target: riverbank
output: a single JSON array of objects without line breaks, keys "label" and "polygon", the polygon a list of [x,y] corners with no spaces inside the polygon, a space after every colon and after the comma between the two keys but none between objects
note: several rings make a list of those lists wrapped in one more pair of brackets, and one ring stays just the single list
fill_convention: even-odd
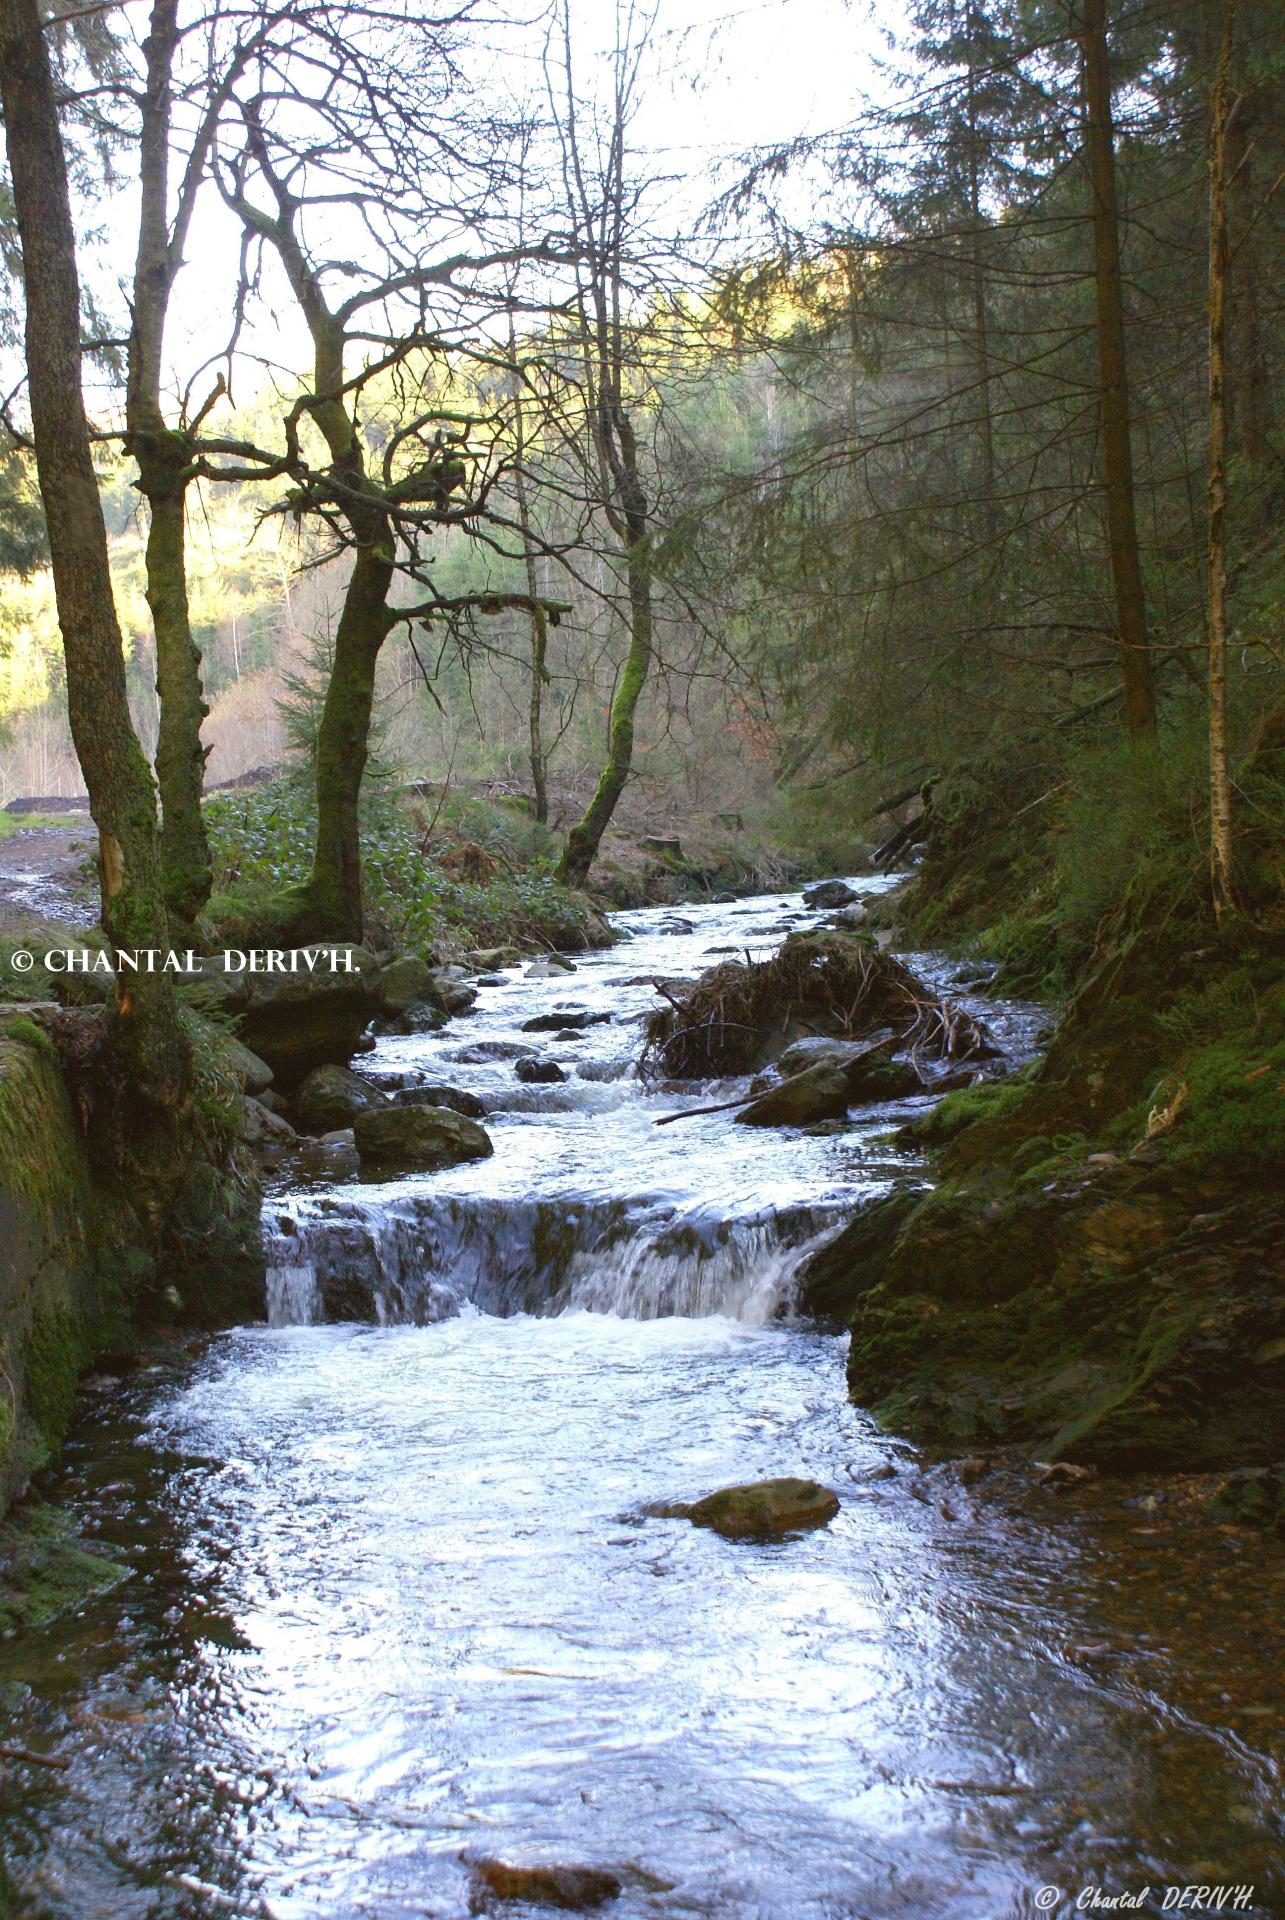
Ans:
[{"label": "riverbank", "polygon": [[1105,818],[1099,788],[1123,780],[1119,754],[1078,762],[1050,789],[1027,768],[1016,792],[1009,772],[943,794],[915,881],[883,910],[911,941],[941,936],[949,926],[999,991],[1039,986],[1060,996],[1061,1018],[1041,1063],[1008,1083],[951,1095],[910,1136],[938,1157],[934,1191],[904,1192],[834,1242],[815,1276],[820,1293],[851,1329],[850,1390],[899,1433],[955,1453],[1012,1443],[1104,1469],[1237,1474],[1231,1507],[1268,1526],[1285,1521],[1285,1219],[1279,1193],[1285,1162],[1285,915],[1282,911],[1284,793],[1280,730],[1270,722],[1237,773],[1244,809],[1238,911],[1219,924],[1209,908],[1183,780],[1158,757],[1124,769],[1139,789],[1108,835],[1088,839],[1082,821]]}]

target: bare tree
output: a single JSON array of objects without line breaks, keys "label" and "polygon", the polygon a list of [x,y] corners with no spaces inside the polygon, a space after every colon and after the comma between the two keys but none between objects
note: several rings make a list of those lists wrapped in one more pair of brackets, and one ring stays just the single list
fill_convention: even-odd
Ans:
[{"label": "bare tree", "polygon": [[653,658],[653,529],[630,387],[637,370],[637,332],[625,310],[634,292],[626,276],[639,191],[629,172],[628,130],[636,104],[640,61],[651,21],[618,4],[609,103],[591,152],[576,95],[569,0],[562,0],[560,16],[563,91],[558,121],[565,189],[574,227],[577,261],[576,318],[587,424],[594,462],[585,469],[596,481],[594,497],[617,544],[626,577],[628,648],[612,698],[606,758],[594,793],[581,820],[570,829],[557,873],[566,884],[583,885],[632,770],[637,708]]},{"label": "bare tree", "polygon": [[[436,588],[424,541],[447,526],[474,532],[483,524],[508,457],[504,423],[477,418],[453,402],[448,367],[455,356],[497,357],[480,328],[482,317],[512,302],[504,278],[529,255],[525,243],[497,237],[508,131],[469,113],[453,35],[460,14],[427,19],[408,1],[354,17],[341,6],[299,9],[292,34],[257,50],[244,81],[232,89],[240,130],[224,139],[218,182],[247,236],[247,257],[274,256],[313,344],[310,386],[286,410],[281,446],[267,450],[213,437],[201,440],[202,470],[216,480],[286,476],[293,482],[282,508],[324,530],[353,560],[338,625],[316,748],[317,837],[310,878],[285,905],[280,933],[295,938],[360,937],[363,923],[358,807],[366,764],[378,657],[388,635],[400,625],[463,629],[474,617],[535,605],[532,594],[501,589],[446,596]],[[325,74],[314,98],[300,93],[299,71]],[[546,240],[528,251],[548,265],[566,254]]]}]

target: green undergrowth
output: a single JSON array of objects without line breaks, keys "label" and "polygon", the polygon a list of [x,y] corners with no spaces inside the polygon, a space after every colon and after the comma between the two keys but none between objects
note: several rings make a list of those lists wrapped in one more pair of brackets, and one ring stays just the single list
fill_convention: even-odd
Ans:
[{"label": "green undergrowth", "polygon": [[[552,871],[559,845],[519,804],[460,795],[438,807],[413,795],[398,795],[376,784],[363,802],[362,859],[371,937],[405,951],[444,961],[474,948],[514,942],[533,949],[586,945],[592,931],[593,909],[585,896],[558,885]],[[314,819],[312,799],[303,780],[287,776],[250,791],[213,797],[204,808],[215,860],[215,886],[205,919],[219,938],[245,943],[267,924],[285,892],[306,880],[311,864]]]}]

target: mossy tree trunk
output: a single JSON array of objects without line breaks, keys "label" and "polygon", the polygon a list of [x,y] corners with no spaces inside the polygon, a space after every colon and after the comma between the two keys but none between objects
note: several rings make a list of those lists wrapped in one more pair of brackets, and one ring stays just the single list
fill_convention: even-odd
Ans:
[{"label": "mossy tree trunk", "polygon": [[217,95],[194,138],[171,229],[169,201],[173,63],[179,40],[177,0],[155,0],[145,43],[146,85],[141,97],[139,238],[135,265],[126,403],[128,449],[139,465],[138,489],[149,504],[149,535],[146,547],[146,595],[153,622],[160,721],[155,765],[161,800],[162,875],[168,909],[176,930],[189,928],[210,896],[212,863],[201,807],[206,752],[199,733],[208,710],[203,697],[200,654],[191,632],[186,567],[186,494],[193,472],[191,435],[167,426],[161,402],[164,335],[170,298],[217,114]]},{"label": "mossy tree trunk", "polygon": [[582,275],[578,313],[585,390],[589,398],[585,473],[589,498],[608,524],[623,559],[627,583],[629,647],[612,700],[606,760],[594,794],[581,820],[569,831],[557,874],[565,885],[583,885],[632,770],[637,709],[653,658],[653,542],[651,513],[630,406],[630,393],[652,340],[639,340],[623,319],[629,303],[625,267],[635,186],[628,177],[627,131],[632,117],[641,43],[625,32],[614,50],[612,117],[605,141],[598,140],[599,173],[590,189],[587,161],[580,142],[573,77],[570,6],[562,0],[560,16],[566,87],[564,120],[559,130],[564,158],[564,179],[577,228]]},{"label": "mossy tree trunk", "polygon": [[517,344],[511,323],[509,349],[513,359],[512,392],[514,412],[514,491],[530,605],[531,663],[528,708],[528,745],[536,821],[543,825],[548,818],[547,764],[543,741],[543,692],[548,680],[548,616],[539,595],[526,463],[527,441],[521,370],[517,362]]},{"label": "mossy tree trunk", "polygon": [[[46,516],[59,623],[64,644],[71,729],[99,834],[103,925],[115,947],[163,950],[168,944],[153,778],[133,727],[127,700],[123,645],[113,597],[104,521],[82,395],[80,294],[67,173],[52,71],[35,0],[4,0],[0,8],[0,86],[26,296],[26,356],[38,478]],[[184,1102],[190,1084],[191,1056],[179,1024],[171,981],[160,974],[120,974],[113,1039],[141,1093],[154,1104],[170,1110]]]},{"label": "mossy tree trunk", "polygon": [[595,858],[602,838],[623,792],[632,767],[636,712],[652,659],[652,542],[644,522],[626,557],[629,584],[630,644],[611,705],[607,756],[595,792],[581,820],[569,831],[557,875],[568,886],[584,885]]},{"label": "mossy tree trunk", "polygon": [[364,924],[359,815],[360,794],[367,760],[378,656],[388,632],[387,603],[393,577],[391,544],[380,548],[363,547],[357,550],[335,637],[333,660],[319,727],[316,750],[317,831],[311,875],[293,905],[295,930],[303,937],[361,940]]},{"label": "mossy tree trunk", "polygon": [[131,444],[140,468],[139,488],[149,504],[150,521],[146,552],[146,596],[153,622],[160,717],[155,763],[162,813],[161,853],[164,890],[171,921],[176,927],[189,928],[208,901],[212,883],[212,859],[201,807],[207,749],[201,741],[201,727],[208,711],[203,694],[200,653],[191,633],[186,566],[186,507],[188,447],[183,436],[134,434]]}]

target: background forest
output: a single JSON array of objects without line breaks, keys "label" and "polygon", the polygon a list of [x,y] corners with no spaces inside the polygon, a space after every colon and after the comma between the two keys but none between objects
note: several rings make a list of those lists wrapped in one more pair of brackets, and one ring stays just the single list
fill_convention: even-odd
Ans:
[{"label": "background forest", "polygon": [[[538,811],[568,828],[594,792],[622,684],[637,702],[624,802],[652,830],[737,816],[758,843],[852,859],[930,781],[939,818],[1013,814],[1059,799],[1065,831],[1125,867],[1159,811],[1185,813],[1203,838],[1212,562],[1209,555],[1211,127],[1221,228],[1226,749],[1234,758],[1280,690],[1280,37],[1263,0],[1176,0],[1167,5],[930,0],[911,8],[884,55],[880,97],[847,126],[725,162],[698,206],[631,143],[631,126],[658,59],[672,50],[662,22],[627,9],[605,54],[589,58],[573,15],[414,23],[393,8],[342,51],[332,21],[290,12],[180,22],[174,9],[156,8],[150,38],[113,14],[62,31],[62,86],[71,98],[79,217],[118,233],[111,198],[137,165],[130,118],[167,14],[173,180],[238,223],[220,288],[230,344],[209,357],[169,336],[155,391],[190,438],[185,479],[187,612],[206,702],[207,785],[284,766],[312,749],[360,535],[318,484],[306,328],[294,328],[295,365],[269,365],[261,326],[291,294],[291,266],[263,223],[270,195],[287,180],[320,287],[359,288],[346,316],[343,406],[365,469],[384,463],[393,487],[436,459],[440,492],[391,518],[397,550],[389,604],[418,608],[378,648],[372,720],[379,767],[400,781],[483,782],[532,796]],[[10,402],[0,611],[0,798],[82,793],[19,399]],[[161,723],[128,348],[136,292],[101,268],[87,284],[100,469],[132,713],[149,755]],[[486,62],[533,49],[540,78],[522,100],[487,93]],[[422,236],[470,235],[467,280],[435,277]],[[620,459],[603,396],[627,426],[639,525],[625,531]],[[380,88],[396,59],[415,77],[374,139]],[[636,560],[645,543],[648,628],[640,652]],[[300,74],[328,66],[331,95],[321,106]],[[1161,745],[1119,757],[1126,736]]]}]

